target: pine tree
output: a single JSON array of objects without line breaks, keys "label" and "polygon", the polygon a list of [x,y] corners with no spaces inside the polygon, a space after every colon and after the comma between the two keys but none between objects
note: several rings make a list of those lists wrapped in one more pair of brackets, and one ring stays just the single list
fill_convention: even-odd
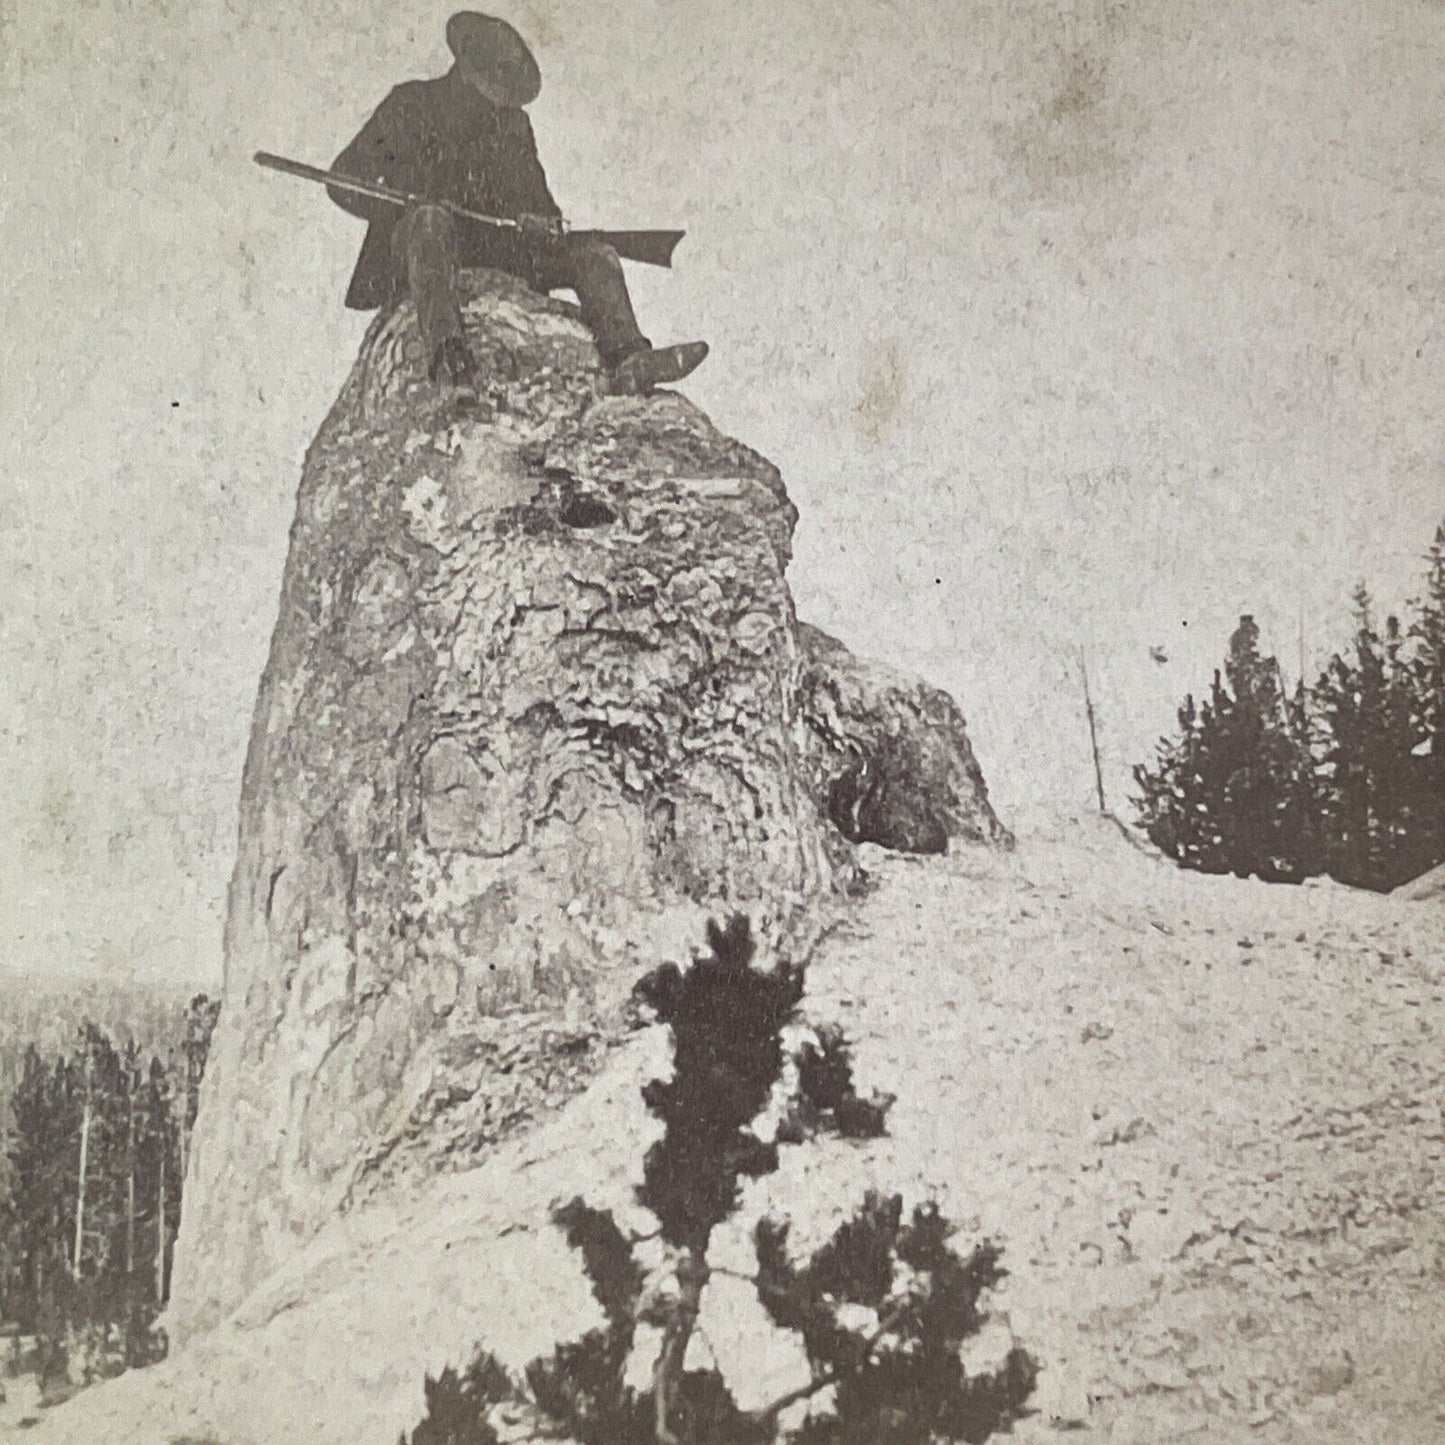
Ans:
[{"label": "pine tree", "polygon": [[91,1143],[95,1112],[94,1056],[91,1048],[83,1047],[80,1065],[81,1084],[76,1179],[72,1217],[74,1221],[71,1266],[72,1278],[78,1282],[82,1279],[85,1245],[86,1207],[91,1181],[90,1175]]},{"label": "pine tree", "polygon": [[[997,1248],[984,1244],[965,1257],[952,1247],[953,1225],[928,1203],[903,1224],[901,1197],[887,1202],[873,1194],[801,1270],[788,1258],[786,1221],[764,1219],[755,1230],[758,1299],[777,1324],[800,1333],[813,1369],[810,1381],[755,1411],[740,1409],[718,1367],[683,1368],[710,1269],[706,1253],[715,1228],[739,1206],[740,1182],[776,1169],[779,1142],[767,1143],[753,1128],[768,1099],[844,1136],[879,1132],[891,1095],[861,1099],[854,1087],[847,1042],[838,1029],[819,1028],[816,1044],[797,1053],[798,1088],[778,1097],[785,1061],[783,1029],[796,1016],[805,970],[787,963],[756,970],[748,921],[737,917],[725,928],[708,925],[709,950],[685,971],[667,964],[642,979],[636,996],[672,1034],[672,1077],[646,1085],[643,1099],[666,1128],[644,1159],[638,1199],[657,1220],[666,1254],[660,1280],[638,1261],[640,1237],[624,1235],[611,1214],[577,1199],[552,1214],[581,1261],[606,1324],[530,1363],[519,1380],[484,1353],[464,1376],[450,1370],[426,1384],[427,1414],[410,1437],[410,1445],[495,1445],[497,1406],[509,1406],[509,1429],[523,1411],[526,1438],[566,1438],[584,1445],[776,1445],[785,1438],[781,1415],[804,1401],[833,1401],[785,1437],[790,1445],[917,1445],[983,1441],[1020,1417],[1037,1372],[1027,1352],[1014,1348],[996,1370],[966,1373],[960,1348],[987,1320],[981,1297],[1002,1277]],[[626,1379],[640,1324],[655,1326],[662,1335],[649,1390],[638,1391]],[[845,1306],[862,1304],[877,1312],[871,1324],[844,1315]],[[867,1110],[869,1128],[857,1128],[852,1106]]]},{"label": "pine tree", "polygon": [[[1294,850],[1297,877],[1302,878],[1316,877],[1326,871],[1322,792],[1318,776],[1319,731],[1311,703],[1311,693],[1301,677],[1284,705],[1286,728],[1293,742],[1292,775],[1284,826]],[[1281,673],[1281,691],[1284,686]]]},{"label": "pine tree", "polygon": [[160,1059],[152,1058],[143,1099],[143,1124],[139,1176],[146,1213],[144,1219],[150,1296],[157,1311],[168,1299],[171,1259],[178,1219],[181,1182],[178,1165],[178,1132],[175,1126],[172,1084],[169,1073]]},{"label": "pine tree", "polygon": [[22,1329],[33,1333],[38,1327],[43,1301],[54,1295],[58,1278],[66,1266],[64,1244],[61,1234],[63,1177],[60,1158],[53,1143],[61,1122],[62,1099],[56,1071],[46,1064],[33,1044],[25,1050],[21,1079],[10,1101],[15,1125],[10,1150],[13,1183],[9,1206],[15,1262],[10,1308]]},{"label": "pine tree", "polygon": [[675,1066],[671,1081],[650,1083],[644,1091],[646,1105],[666,1126],[664,1136],[647,1154],[638,1200],[659,1218],[663,1239],[676,1254],[677,1302],[663,1326],[664,1340],[653,1374],[658,1445],[676,1442],[674,1414],[685,1386],[683,1364],[708,1276],[707,1251],[712,1232],[735,1208],[740,1178],[759,1176],[777,1167],[776,1147],[763,1145],[748,1127],[762,1109],[785,1063],[780,1031],[791,1018],[803,992],[803,970],[782,965],[768,974],[752,969],[754,946],[746,917],[739,915],[725,928],[708,924],[709,952],[684,973],[672,965],[658,970],[643,983],[642,995],[673,1033]]},{"label": "pine tree", "polygon": [[1231,765],[1225,780],[1221,811],[1226,831],[1226,856],[1230,870],[1239,876],[1256,875],[1267,881],[1283,881],[1296,877],[1296,841],[1291,835],[1296,770],[1296,747],[1287,724],[1277,662],[1260,653],[1258,628],[1252,617],[1244,616],[1231,640],[1225,673],[1234,698],[1226,754]]},{"label": "pine tree", "polygon": [[140,1154],[140,1120],[144,1079],[139,1046],[132,1039],[127,1045],[123,1058],[125,1121],[124,1177],[125,1181],[123,1272],[129,1296],[137,1271],[137,1241],[139,1158]]},{"label": "pine tree", "polygon": [[120,1273],[124,1217],[125,1123],[126,1109],[124,1075],[121,1058],[107,1034],[89,1022],[81,1030],[77,1068],[81,1082],[79,1139],[76,1164],[72,1274],[76,1281],[86,1281],[95,1300],[91,1311],[98,1317],[109,1316],[116,1301]]},{"label": "pine tree", "polygon": [[1179,736],[1160,741],[1155,768],[1136,767],[1134,775],[1141,794],[1135,799],[1146,833],[1159,848],[1182,865],[1205,872],[1257,876],[1268,881],[1297,881],[1317,868],[1312,777],[1307,727],[1298,705],[1287,702],[1278,662],[1260,651],[1258,628],[1252,616],[1244,615],[1231,639],[1223,673],[1215,672],[1208,699],[1197,708],[1190,695],[1179,712]]},{"label": "pine tree", "polygon": [[1417,740],[1408,766],[1409,792],[1416,801],[1415,829],[1405,866],[1412,878],[1445,861],[1445,523],[1439,525],[1426,558],[1425,594],[1412,604],[1417,611],[1408,631],[1410,645],[1407,664],[1413,707],[1413,731]]},{"label": "pine tree", "polygon": [[1352,657],[1336,654],[1315,687],[1315,703],[1323,739],[1321,763],[1326,864],[1331,876],[1353,886],[1387,891],[1420,870],[1413,865],[1420,845],[1417,812],[1426,801],[1417,796],[1417,750],[1423,744],[1415,682],[1406,654],[1406,638],[1396,617],[1387,617],[1383,632],[1376,630],[1370,596],[1362,585],[1353,594],[1356,628]]},{"label": "pine tree", "polygon": [[1177,712],[1179,736],[1159,740],[1153,769],[1137,764],[1132,772],[1140,795],[1134,800],[1147,835],[1162,852],[1186,867],[1201,868],[1202,846],[1206,831],[1206,810],[1198,794],[1202,779],[1201,756],[1203,738],[1200,712],[1191,693]]}]

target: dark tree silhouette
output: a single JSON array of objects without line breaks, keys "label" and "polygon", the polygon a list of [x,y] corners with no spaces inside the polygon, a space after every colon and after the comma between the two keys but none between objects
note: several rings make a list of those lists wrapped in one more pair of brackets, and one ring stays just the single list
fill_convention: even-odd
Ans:
[{"label": "dark tree silhouette", "polygon": [[1320,735],[1319,760],[1326,870],[1334,877],[1351,885],[1383,890],[1396,886],[1430,866],[1429,813],[1439,814],[1439,802],[1415,791],[1421,780],[1416,750],[1426,744],[1406,650],[1407,639],[1394,615],[1387,618],[1382,632],[1375,629],[1369,595],[1360,587],[1354,595],[1356,630],[1352,656],[1335,655],[1313,691]]},{"label": "dark tree silhouette", "polygon": [[[672,1033],[673,1067],[670,1079],[645,1086],[644,1100],[666,1128],[644,1160],[639,1199],[655,1217],[668,1254],[664,1281],[652,1284],[611,1215],[575,1200],[553,1216],[581,1260],[607,1324],[531,1363],[516,1381],[484,1354],[478,1361],[485,1389],[449,1372],[428,1383],[428,1412],[409,1445],[490,1445],[497,1437],[488,1415],[502,1402],[537,1414],[535,1434],[564,1436],[586,1445],[772,1445],[785,1437],[779,1420],[786,1409],[833,1389],[833,1404],[786,1438],[799,1442],[909,1442],[981,1441],[1020,1415],[1034,1382],[1034,1363],[1018,1349],[997,1370],[969,1378],[959,1348],[985,1321],[980,1297],[1001,1278],[997,1250],[988,1244],[959,1257],[948,1242],[953,1227],[929,1204],[902,1223],[902,1201],[866,1197],[856,1216],[801,1270],[787,1258],[787,1224],[766,1219],[757,1227],[758,1295],[779,1326],[801,1333],[813,1366],[812,1381],[758,1411],[740,1410],[717,1368],[683,1368],[710,1270],[706,1253],[713,1231],[738,1208],[740,1181],[777,1168],[777,1144],[766,1143],[751,1127],[784,1078],[783,1029],[794,1018],[803,990],[803,970],[782,963],[767,972],[753,967],[754,944],[745,918],[724,927],[708,925],[708,950],[685,971],[667,964],[641,981],[638,997]],[[848,1105],[871,1107],[878,1133],[890,1097],[861,1100],[854,1089],[847,1045],[840,1031],[824,1028],[798,1058],[800,1087],[788,1117],[843,1135]],[[638,1391],[625,1382],[640,1323],[656,1326],[662,1337],[649,1389]],[[876,1327],[863,1331],[842,1319],[838,1307],[852,1301],[877,1310]]]},{"label": "dark tree silhouette", "polygon": [[1387,891],[1445,862],[1445,528],[1442,524],[1427,555],[1424,596],[1411,601],[1408,625],[1391,615],[1377,627],[1370,597],[1362,585],[1354,591],[1354,643],[1335,655],[1311,688],[1302,682],[1287,696],[1278,663],[1262,653],[1253,618],[1241,617],[1224,667],[1201,705],[1189,696],[1178,712],[1179,732],[1160,742],[1154,764],[1134,768],[1140,821],[1154,844],[1185,868],[1292,882],[1324,872],[1349,885]]},{"label": "dark tree silhouette", "polygon": [[1438,527],[1426,558],[1425,592],[1414,604],[1416,615],[1410,624],[1408,660],[1414,704],[1414,731],[1420,742],[1413,750],[1409,789],[1418,806],[1415,832],[1418,850],[1408,865],[1418,875],[1445,858],[1445,523]]},{"label": "dark tree silhouette", "polygon": [[68,1373],[76,1384],[159,1358],[165,1345],[153,1326],[168,1294],[170,1261],[179,1219],[184,1159],[217,1008],[205,995],[198,995],[178,1028],[173,1048],[148,1060],[134,1038],[118,1049],[106,1031],[88,1020],[79,1029],[73,1050],[48,1059],[33,1045],[25,1051],[9,1100],[6,1193],[0,1201],[0,1313],[37,1338],[40,1372],[57,1379]]},{"label": "dark tree silhouette", "polygon": [[1180,736],[1161,741],[1155,768],[1135,767],[1140,817],[1150,840],[1181,864],[1204,872],[1259,876],[1268,881],[1296,881],[1307,875],[1316,854],[1315,804],[1306,720],[1285,697],[1278,663],[1260,651],[1258,626],[1247,614],[1232,635],[1223,674],[1215,673],[1208,701],[1198,708],[1190,696],[1179,711]]}]

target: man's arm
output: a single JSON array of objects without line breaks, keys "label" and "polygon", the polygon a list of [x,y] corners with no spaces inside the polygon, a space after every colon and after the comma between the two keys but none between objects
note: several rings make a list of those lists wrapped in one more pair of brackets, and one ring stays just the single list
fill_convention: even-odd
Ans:
[{"label": "man's arm", "polygon": [[519,111],[520,120],[519,135],[513,168],[518,213],[546,218],[559,222],[563,213],[552,195],[538,153],[534,134],[528,116]]},{"label": "man's arm", "polygon": [[[331,169],[338,174],[409,190],[409,119],[410,107],[399,89],[391,92],[373,114],[359,133],[334,161]],[[341,208],[368,221],[380,220],[397,214],[395,205],[328,186],[328,195]]]}]

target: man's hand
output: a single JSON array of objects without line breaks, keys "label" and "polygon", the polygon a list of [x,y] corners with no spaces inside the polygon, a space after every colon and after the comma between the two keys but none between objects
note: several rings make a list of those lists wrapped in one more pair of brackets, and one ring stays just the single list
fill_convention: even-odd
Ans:
[{"label": "man's hand", "polygon": [[563,224],[560,219],[525,213],[517,217],[520,232],[524,238],[535,241],[559,239],[563,234]]}]

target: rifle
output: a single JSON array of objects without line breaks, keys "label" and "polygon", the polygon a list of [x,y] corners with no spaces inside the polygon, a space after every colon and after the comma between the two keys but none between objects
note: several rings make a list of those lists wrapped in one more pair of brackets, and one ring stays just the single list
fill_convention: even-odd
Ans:
[{"label": "rifle", "polygon": [[[440,205],[459,219],[495,228],[522,231],[525,227],[516,219],[482,214],[446,200],[436,201],[375,182],[362,181],[261,151],[254,155],[255,162],[266,168],[402,207],[423,204]],[[586,240],[595,240],[612,246],[622,258],[662,267],[670,267],[673,251],[686,232],[651,230],[631,231],[571,230],[562,222],[562,233]]]}]

